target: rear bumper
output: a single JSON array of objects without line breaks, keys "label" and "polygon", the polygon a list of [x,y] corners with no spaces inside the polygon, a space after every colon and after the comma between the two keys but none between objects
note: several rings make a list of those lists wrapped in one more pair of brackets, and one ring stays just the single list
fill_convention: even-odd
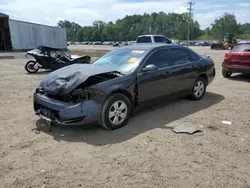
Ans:
[{"label": "rear bumper", "polygon": [[228,65],[223,63],[222,66],[222,67],[228,71],[232,72],[233,73],[250,73],[250,65]]},{"label": "rear bumper", "polygon": [[34,108],[35,114],[39,116],[41,118],[49,122],[56,124],[71,126],[88,124],[92,123],[96,123],[99,121],[101,105],[94,101],[90,100],[81,102],[82,103],[74,104],[69,104],[64,102],[49,98],[47,96],[37,93],[35,93],[33,103],[34,101]]},{"label": "rear bumper", "polygon": [[208,78],[208,82],[207,85],[208,85],[213,82],[213,81],[215,78],[216,72],[215,68],[211,69],[207,74]]}]

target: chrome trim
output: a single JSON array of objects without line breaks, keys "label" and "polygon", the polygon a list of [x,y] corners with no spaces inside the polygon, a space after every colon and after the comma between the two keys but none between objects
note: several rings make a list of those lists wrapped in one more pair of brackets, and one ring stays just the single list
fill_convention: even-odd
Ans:
[{"label": "chrome trim", "polygon": [[38,115],[39,117],[49,122],[51,122],[53,121],[49,118],[43,115],[39,114]]}]

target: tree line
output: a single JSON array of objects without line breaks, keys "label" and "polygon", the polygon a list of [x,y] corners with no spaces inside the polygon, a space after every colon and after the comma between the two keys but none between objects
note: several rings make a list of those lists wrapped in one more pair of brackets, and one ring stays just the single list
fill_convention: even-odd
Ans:
[{"label": "tree line", "polygon": [[[106,23],[100,20],[93,22],[92,26],[82,26],[74,22],[71,22],[66,20],[62,20],[57,23],[58,27],[65,28],[67,29],[67,41],[76,41],[80,42],[85,41],[134,41],[138,35],[147,34],[161,34],[167,36],[168,38],[180,40],[187,40],[188,20],[188,13],[177,14],[179,13],[166,13],[162,12],[156,13],[155,12],[150,14],[146,13],[142,15],[134,14],[136,15],[127,15],[122,19],[118,19],[115,23],[111,22]],[[211,26],[203,30],[200,27],[199,22],[191,17],[190,22],[190,40],[201,39],[205,40],[214,39],[219,39],[223,33],[232,33],[237,37],[243,39],[250,38],[250,23],[241,24],[237,23],[235,15],[230,13],[224,13],[221,17],[215,19]]]}]

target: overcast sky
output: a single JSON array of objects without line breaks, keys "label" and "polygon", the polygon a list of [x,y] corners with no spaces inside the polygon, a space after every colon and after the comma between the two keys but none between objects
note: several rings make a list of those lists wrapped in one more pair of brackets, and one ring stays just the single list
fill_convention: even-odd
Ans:
[{"label": "overcast sky", "polygon": [[[96,20],[101,20],[106,22],[110,21],[114,21],[127,15],[149,13],[162,11],[167,12],[171,12],[182,13],[187,11],[188,0],[0,0],[0,12],[10,15],[10,18],[13,19],[32,22],[55,26],[59,20],[67,20],[76,22],[83,26],[86,25],[90,25]],[[238,22],[243,23],[250,22],[250,0],[196,0],[193,12],[196,20],[198,20],[202,29],[210,25],[214,19],[221,15],[226,11],[231,13],[235,13]]]}]

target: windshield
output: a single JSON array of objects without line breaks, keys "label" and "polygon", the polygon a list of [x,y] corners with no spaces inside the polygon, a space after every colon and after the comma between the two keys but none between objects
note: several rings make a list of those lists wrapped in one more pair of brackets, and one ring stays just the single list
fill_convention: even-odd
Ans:
[{"label": "windshield", "polygon": [[232,50],[232,51],[243,52],[249,50],[250,50],[250,44],[242,44],[235,46]]},{"label": "windshield", "polygon": [[96,65],[114,69],[122,73],[127,74],[135,70],[139,64],[140,60],[146,55],[146,51],[144,50],[124,49],[117,49],[119,50],[115,50],[108,53],[99,59],[94,62],[93,64]]}]

